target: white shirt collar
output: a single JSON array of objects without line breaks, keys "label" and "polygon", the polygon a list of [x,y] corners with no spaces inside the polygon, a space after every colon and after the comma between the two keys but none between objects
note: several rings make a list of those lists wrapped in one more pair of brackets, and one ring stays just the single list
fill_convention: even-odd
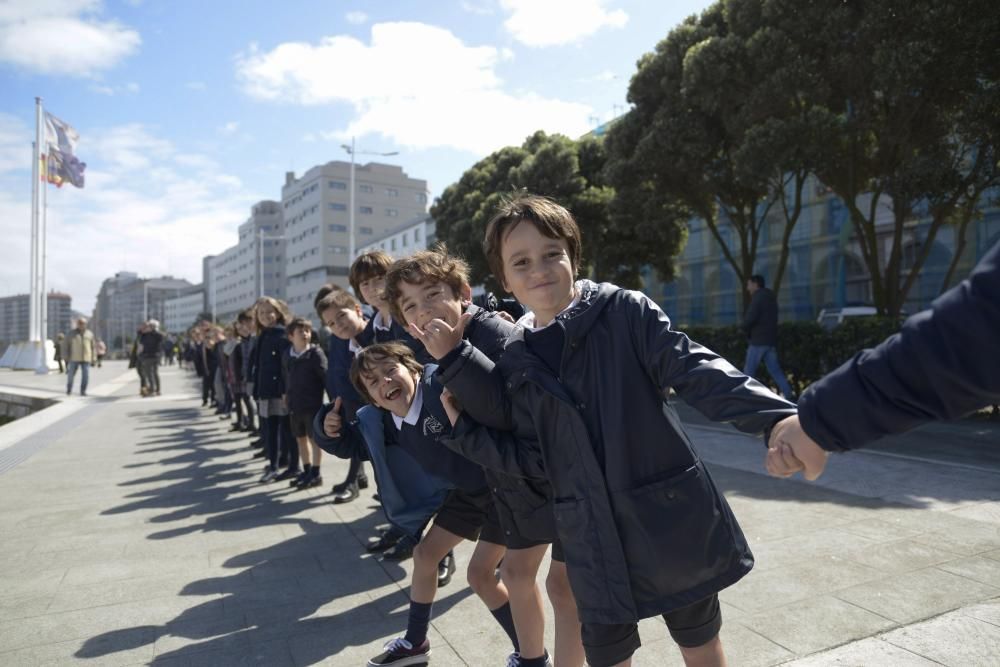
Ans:
[{"label": "white shirt collar", "polygon": [[373,326],[378,329],[383,330],[389,330],[391,327],[393,321],[391,315],[386,318],[384,322],[382,318],[381,311],[376,311],[376,312],[373,318]]},{"label": "white shirt collar", "polygon": [[403,422],[412,426],[417,424],[419,420],[419,416],[422,409],[422,384],[419,379],[416,382],[414,397],[406,417],[401,418],[392,412],[392,418],[397,429],[401,430]]},{"label": "white shirt collar", "polygon": [[297,358],[303,356],[309,349],[308,345],[302,352],[297,352],[294,347],[289,347],[289,353],[292,358]]},{"label": "white shirt collar", "polygon": [[568,311],[578,305],[581,299],[582,290],[576,288],[574,297],[570,304],[559,313],[547,324],[541,327],[535,326],[536,318],[534,313],[529,311],[517,321],[517,325],[521,326],[532,332],[541,330],[555,323],[558,316]]},{"label": "white shirt collar", "polygon": [[349,341],[349,350],[351,354],[355,355],[364,348],[357,342],[355,338],[351,338]]}]

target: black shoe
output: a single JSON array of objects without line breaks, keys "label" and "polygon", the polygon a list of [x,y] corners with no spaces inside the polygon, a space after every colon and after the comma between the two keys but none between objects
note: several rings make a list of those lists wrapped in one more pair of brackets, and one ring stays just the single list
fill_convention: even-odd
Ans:
[{"label": "black shoe", "polygon": [[304,488],[303,486],[311,477],[311,471],[303,471],[290,481],[290,486]]},{"label": "black shoe", "polygon": [[293,479],[298,476],[302,472],[297,468],[287,468],[284,470],[275,477],[275,481],[283,481]]},{"label": "black shoe", "polygon": [[254,448],[261,448],[265,445],[262,438],[256,438],[258,439],[252,441],[249,443],[249,447]]},{"label": "black shoe", "polygon": [[323,479],[321,475],[313,475],[304,483],[298,488],[304,489],[309,488],[320,487],[323,483]]},{"label": "black shoe", "polygon": [[366,667],[382,667],[386,666],[403,667],[408,667],[412,665],[428,665],[431,653],[429,640],[425,638],[421,645],[414,647],[401,636],[385,644],[382,652],[368,661]]},{"label": "black shoe", "polygon": [[264,458],[267,456],[267,452],[263,449],[260,450],[254,454],[252,458],[257,459]]},{"label": "black shoe", "polygon": [[369,541],[365,548],[368,553],[376,553],[383,552],[397,544],[404,536],[395,531],[390,529],[384,533],[376,541]]},{"label": "black shoe", "polygon": [[372,497],[376,502],[380,502],[381,501],[380,496],[378,493],[374,493]]},{"label": "black shoe", "polygon": [[229,430],[231,432],[237,432],[242,431],[242,427],[238,424],[232,424]]},{"label": "black shoe", "polygon": [[412,557],[415,541],[412,537],[404,536],[393,546],[383,552],[381,559],[391,561],[402,561]]},{"label": "black shoe", "polygon": [[455,560],[453,552],[449,552],[439,564],[438,567],[438,586],[442,587],[446,585],[451,581],[452,577],[456,570]]},{"label": "black shoe", "polygon": [[356,482],[359,489],[367,489],[369,486],[369,481],[367,475],[363,474],[359,474],[356,479]]},{"label": "black shoe", "polygon": [[332,502],[335,504],[343,504],[351,502],[355,500],[359,497],[359,492],[356,484],[349,484],[344,489],[339,492],[335,493]]}]

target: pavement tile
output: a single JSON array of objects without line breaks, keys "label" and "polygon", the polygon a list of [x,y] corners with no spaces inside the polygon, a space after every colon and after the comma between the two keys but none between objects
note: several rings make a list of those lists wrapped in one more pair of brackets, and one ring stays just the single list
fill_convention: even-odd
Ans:
[{"label": "pavement tile", "polygon": [[220,646],[211,641],[194,644],[157,654],[150,664],[159,667],[241,667],[247,665],[259,665],[269,667],[294,667],[294,662],[289,644],[285,639],[273,639],[267,642],[247,642],[234,649],[224,645]]},{"label": "pavement tile", "polygon": [[720,592],[720,599],[746,612],[756,612],[783,606],[793,602],[877,579],[883,576],[878,570],[833,557],[826,557],[811,563],[752,573],[732,587]]},{"label": "pavement tile", "polygon": [[[734,623],[724,624],[720,636],[729,664],[744,667],[763,667],[767,665],[774,665],[794,656],[792,652],[735,621]],[[678,667],[684,663],[682,661],[677,663]]]},{"label": "pavement tile", "polygon": [[877,638],[869,638],[839,647],[823,653],[783,663],[783,667],[863,667],[874,666],[911,667],[939,667],[939,663],[930,660]]},{"label": "pavement tile", "polygon": [[937,565],[937,568],[992,586],[1000,588],[1000,562],[983,556],[974,556]]},{"label": "pavement tile", "polygon": [[932,567],[922,570],[887,577],[833,593],[836,597],[900,623],[911,623],[953,610],[963,605],[1000,594],[1000,589],[989,586]]},{"label": "pavement tile", "polygon": [[751,547],[755,558],[755,570],[763,571],[775,568],[781,568],[815,560],[820,557],[838,556],[849,550],[873,546],[877,543],[869,538],[846,531],[845,527],[840,526],[813,531],[778,540],[756,543]]},{"label": "pavement tile", "polygon": [[1000,627],[1000,597],[980,604],[965,607],[960,610],[963,614]]},{"label": "pavement tile", "polygon": [[795,603],[790,605],[741,617],[739,622],[766,638],[798,654],[807,654],[830,648],[854,640],[870,636],[896,625],[893,621],[828,595],[824,595]]},{"label": "pavement tile", "polygon": [[978,522],[969,522],[943,531],[918,536],[914,539],[936,547],[964,555],[975,555],[1000,549],[1000,526]]},{"label": "pavement tile", "polygon": [[884,641],[950,667],[966,667],[972,665],[996,665],[1000,659],[1000,627],[959,613],[954,612],[920,623],[898,629],[881,636]]},{"label": "pavement tile", "polygon": [[876,518],[872,518],[841,525],[841,530],[861,536],[879,542],[892,541],[914,537],[922,532],[899,525],[899,523]]},{"label": "pavement tile", "polygon": [[149,664],[153,660],[154,652],[152,639],[154,631],[147,629],[141,629],[129,635],[120,635],[111,640],[59,641],[7,651],[0,652],[0,664],[16,667],[52,666],[80,662],[101,667],[121,667],[125,665]]},{"label": "pavement tile", "polygon": [[0,598],[0,622],[37,616],[46,613],[53,599],[54,595],[21,595],[23,596],[5,597]]},{"label": "pavement tile", "polygon": [[922,569],[929,566],[957,559],[954,553],[933,547],[914,540],[902,540],[846,550],[843,554],[844,558],[887,573],[893,574]]}]

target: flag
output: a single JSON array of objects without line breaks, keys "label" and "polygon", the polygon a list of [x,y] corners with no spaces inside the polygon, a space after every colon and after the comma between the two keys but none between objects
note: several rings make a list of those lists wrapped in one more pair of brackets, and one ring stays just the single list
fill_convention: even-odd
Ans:
[{"label": "flag", "polygon": [[78,133],[68,124],[45,111],[44,116],[44,137],[42,149],[40,153],[42,157],[42,175],[43,179],[60,187],[67,181],[79,189],[84,187],[84,171],[87,165],[80,161],[75,154],[76,145],[79,139]]}]

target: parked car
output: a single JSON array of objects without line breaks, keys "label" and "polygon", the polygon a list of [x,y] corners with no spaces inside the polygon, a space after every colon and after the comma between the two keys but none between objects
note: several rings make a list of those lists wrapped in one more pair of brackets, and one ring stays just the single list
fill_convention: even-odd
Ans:
[{"label": "parked car", "polygon": [[829,331],[842,323],[846,318],[857,317],[867,317],[877,315],[877,310],[874,306],[868,305],[849,305],[851,306],[822,308],[817,318],[817,322],[825,329]]}]

